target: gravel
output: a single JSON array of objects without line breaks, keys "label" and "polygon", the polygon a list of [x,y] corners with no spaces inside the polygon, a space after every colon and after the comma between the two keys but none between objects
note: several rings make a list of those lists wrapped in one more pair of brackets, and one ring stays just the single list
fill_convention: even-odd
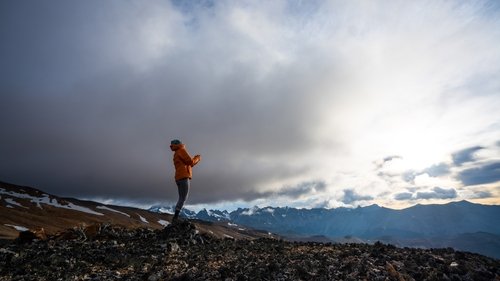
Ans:
[{"label": "gravel", "polygon": [[373,245],[363,244],[342,244],[302,242],[290,242],[274,239],[236,240],[228,238],[220,239],[198,231],[195,226],[188,221],[181,221],[162,230],[138,229],[132,230],[109,225],[100,225],[96,233],[90,233],[77,229],[73,229],[61,234],[49,237],[45,240],[24,241],[19,239],[15,241],[0,244],[0,280],[146,280],[150,281],[163,280],[363,280],[500,280],[500,261],[480,255],[455,251],[451,248],[443,249],[424,249],[400,248],[379,243]]}]

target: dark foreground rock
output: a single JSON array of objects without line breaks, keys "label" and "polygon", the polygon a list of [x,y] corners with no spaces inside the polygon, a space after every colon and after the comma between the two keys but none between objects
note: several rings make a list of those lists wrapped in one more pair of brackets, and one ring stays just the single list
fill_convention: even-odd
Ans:
[{"label": "dark foreground rock", "polygon": [[500,280],[500,261],[475,254],[457,252],[451,249],[437,249],[429,250],[402,248],[377,243],[373,245],[359,244],[330,244],[295,242],[288,242],[272,239],[240,240],[215,238],[209,234],[201,233],[190,222],[180,222],[161,231],[144,229],[129,230],[108,226],[101,227],[91,235],[74,230],[69,234],[50,237],[46,240],[36,240],[29,242],[20,240],[0,245],[0,280],[220,280]]}]

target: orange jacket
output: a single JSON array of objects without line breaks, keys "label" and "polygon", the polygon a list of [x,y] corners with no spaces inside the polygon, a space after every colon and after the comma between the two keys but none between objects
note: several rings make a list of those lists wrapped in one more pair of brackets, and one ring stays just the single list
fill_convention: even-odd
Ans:
[{"label": "orange jacket", "polygon": [[192,158],[187,151],[184,144],[173,144],[169,146],[174,153],[173,160],[175,168],[175,179],[176,181],[187,178],[192,179],[192,167],[198,163],[202,158],[198,155]]}]

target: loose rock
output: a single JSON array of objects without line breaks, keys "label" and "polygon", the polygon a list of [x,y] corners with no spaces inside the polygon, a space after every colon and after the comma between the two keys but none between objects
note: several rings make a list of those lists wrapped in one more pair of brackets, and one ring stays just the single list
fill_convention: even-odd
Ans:
[{"label": "loose rock", "polygon": [[109,225],[71,230],[43,240],[38,239],[16,243],[4,244],[0,250],[0,281],[7,280],[176,280],[500,280],[500,261],[475,254],[443,249],[418,249],[400,248],[379,243],[374,245],[360,244],[330,244],[298,242],[289,242],[273,239],[239,240],[229,239],[218,239],[207,234],[201,233],[188,221],[181,221],[162,230],[137,229],[131,230]]}]

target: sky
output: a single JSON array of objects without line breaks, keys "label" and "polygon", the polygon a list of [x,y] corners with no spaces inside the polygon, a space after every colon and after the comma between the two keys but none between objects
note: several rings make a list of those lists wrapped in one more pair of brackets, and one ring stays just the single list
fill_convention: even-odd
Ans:
[{"label": "sky", "polygon": [[194,169],[187,207],[193,209],[207,207],[232,210],[238,207],[265,206],[286,206],[302,208],[363,206],[375,204],[391,208],[465,200],[486,204],[500,204],[500,5],[498,1],[294,1],[211,1],[207,0],[171,1],[0,1],[0,181],[36,187],[52,194],[141,207],[172,204],[178,199],[169,141],[180,138],[191,155],[201,154],[202,160]]}]

